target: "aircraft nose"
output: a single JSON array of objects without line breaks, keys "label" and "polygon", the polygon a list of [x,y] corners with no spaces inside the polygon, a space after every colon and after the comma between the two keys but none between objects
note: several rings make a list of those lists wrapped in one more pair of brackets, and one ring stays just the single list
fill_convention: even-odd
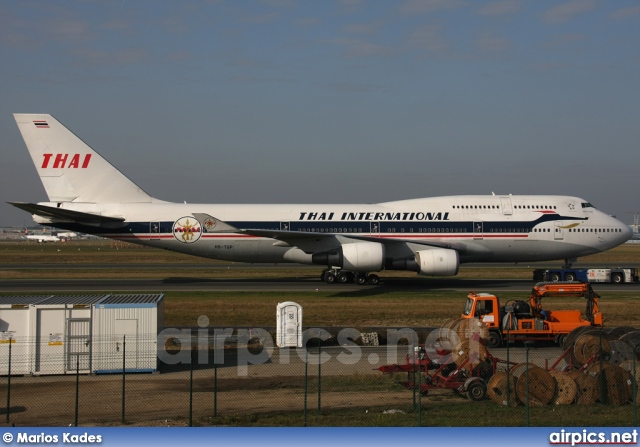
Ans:
[{"label": "aircraft nose", "polygon": [[623,229],[623,242],[625,242],[632,238],[633,234],[633,232],[630,226],[623,224],[624,228]]}]

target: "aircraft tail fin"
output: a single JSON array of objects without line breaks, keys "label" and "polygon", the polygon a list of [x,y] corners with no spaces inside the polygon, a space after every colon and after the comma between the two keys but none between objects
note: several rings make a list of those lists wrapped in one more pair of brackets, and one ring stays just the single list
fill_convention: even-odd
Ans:
[{"label": "aircraft tail fin", "polygon": [[145,192],[52,116],[48,114],[13,114],[48,196],[51,202],[126,203],[150,202],[155,200]]}]

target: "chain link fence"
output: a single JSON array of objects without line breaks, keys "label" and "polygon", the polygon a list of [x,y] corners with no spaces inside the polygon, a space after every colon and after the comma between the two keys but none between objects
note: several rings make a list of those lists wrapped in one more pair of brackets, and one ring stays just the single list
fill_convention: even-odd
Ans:
[{"label": "chain link fence", "polygon": [[361,334],[352,329],[343,337],[323,337],[307,330],[302,348],[276,348],[269,332],[257,330],[248,338],[234,336],[232,329],[221,334],[206,330],[193,334],[174,330],[153,337],[158,349],[148,349],[149,337],[117,337],[93,341],[89,352],[73,345],[45,355],[42,344],[59,343],[55,340],[3,339],[0,344],[0,399],[6,400],[0,414],[7,425],[30,426],[113,425],[174,426],[213,425],[352,426],[637,426],[638,383],[640,372],[637,363],[640,332],[628,328],[620,331],[587,328],[565,339],[565,345],[512,343],[488,351],[482,338],[457,338],[439,332],[390,329],[372,334]]}]

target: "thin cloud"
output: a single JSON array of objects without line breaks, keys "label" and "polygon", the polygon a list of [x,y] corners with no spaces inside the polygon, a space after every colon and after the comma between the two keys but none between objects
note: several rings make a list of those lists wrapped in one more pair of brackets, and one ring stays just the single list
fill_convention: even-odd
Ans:
[{"label": "thin cloud", "polygon": [[432,53],[443,53],[451,51],[452,47],[451,43],[442,33],[442,27],[438,25],[424,25],[413,30],[409,37],[409,46],[418,50],[425,50]]},{"label": "thin cloud", "polygon": [[502,0],[489,3],[477,10],[478,14],[485,16],[505,16],[514,14],[519,12],[522,8],[523,4],[523,0]]},{"label": "thin cloud", "polygon": [[546,23],[555,24],[560,24],[565,23],[577,17],[578,16],[594,9],[596,5],[595,0],[574,0],[555,6],[547,10],[543,15],[543,19]]},{"label": "thin cloud", "polygon": [[400,8],[400,12],[404,14],[424,14],[447,10],[451,10],[458,9],[467,5],[467,2],[459,0],[406,0]]},{"label": "thin cloud", "polygon": [[346,57],[353,58],[379,56],[387,56],[393,54],[394,50],[390,47],[374,43],[363,39],[345,38],[336,38],[329,41],[329,42],[342,48]]},{"label": "thin cloud", "polygon": [[610,14],[610,17],[615,20],[622,20],[626,19],[633,18],[640,16],[640,6],[629,7],[620,9],[615,11]]},{"label": "thin cloud", "polygon": [[503,52],[511,48],[512,44],[511,41],[505,38],[496,36],[489,32],[480,34],[475,42],[475,46],[481,51],[494,53],[499,52]]},{"label": "thin cloud", "polygon": [[382,86],[378,85],[346,82],[336,82],[328,84],[329,90],[341,93],[363,93],[381,90]]},{"label": "thin cloud", "polygon": [[281,16],[277,13],[266,13],[266,14],[243,17],[242,22],[247,23],[260,24],[273,22],[277,20]]},{"label": "thin cloud", "polygon": [[343,27],[343,31],[349,34],[353,34],[368,35],[377,34],[380,29],[384,24],[380,21],[369,23],[356,23],[348,24]]},{"label": "thin cloud", "polygon": [[76,50],[71,53],[76,60],[78,65],[83,66],[119,66],[137,64],[145,62],[150,58],[147,50],[143,48],[130,48],[122,49],[110,52],[104,51],[98,51],[94,49],[85,48]]}]

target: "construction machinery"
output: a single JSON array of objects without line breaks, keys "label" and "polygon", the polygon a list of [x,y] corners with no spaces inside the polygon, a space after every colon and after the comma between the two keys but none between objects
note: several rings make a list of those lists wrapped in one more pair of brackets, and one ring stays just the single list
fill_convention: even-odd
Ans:
[{"label": "construction machinery", "polygon": [[[470,292],[467,299],[462,318],[467,319],[477,318],[488,326],[489,332],[487,346],[492,347],[500,347],[504,341],[525,341],[550,340],[562,345],[566,335],[577,327],[586,326],[596,326],[601,327],[603,323],[603,316],[598,307],[598,300],[600,296],[591,288],[591,284],[578,282],[558,282],[550,283],[542,282],[535,285],[530,294],[528,301],[522,300],[510,300],[502,307],[498,297],[492,294]],[[583,316],[579,310],[554,310],[542,309],[542,297],[580,297],[586,299],[586,309]]]},{"label": "construction machinery", "polygon": [[431,334],[433,338],[424,345],[416,346],[413,355],[407,355],[405,364],[384,365],[376,369],[386,374],[391,373],[404,372],[408,374],[407,380],[399,383],[410,389],[417,390],[424,396],[428,395],[429,390],[439,388],[452,390],[460,394],[467,394],[470,399],[476,401],[485,399],[487,392],[487,382],[496,371],[498,363],[506,363],[492,356],[485,346],[485,341],[488,334],[486,326],[476,319],[470,320],[453,320]]}]

